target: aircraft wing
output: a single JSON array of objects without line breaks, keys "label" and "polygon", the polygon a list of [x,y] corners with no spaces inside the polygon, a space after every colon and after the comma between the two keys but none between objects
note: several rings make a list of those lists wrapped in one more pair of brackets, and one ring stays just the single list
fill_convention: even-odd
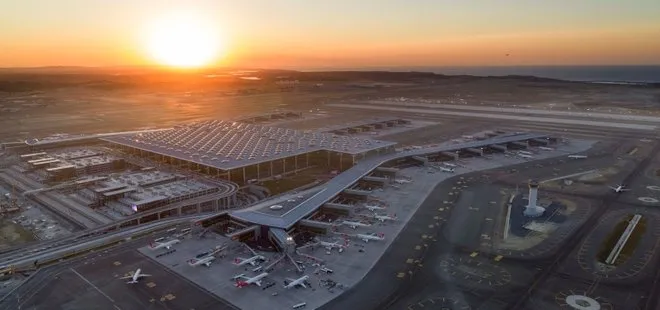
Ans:
[{"label": "aircraft wing", "polygon": [[133,276],[131,275],[132,276],[127,276],[119,278],[120,279],[132,279]]},{"label": "aircraft wing", "polygon": [[150,277],[153,275],[147,274],[140,274],[140,277]]}]

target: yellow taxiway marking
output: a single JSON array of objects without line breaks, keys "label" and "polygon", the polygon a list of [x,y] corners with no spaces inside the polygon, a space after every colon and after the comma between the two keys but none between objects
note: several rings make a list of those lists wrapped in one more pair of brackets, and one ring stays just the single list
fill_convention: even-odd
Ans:
[{"label": "yellow taxiway marking", "polygon": [[421,246],[417,245],[417,247],[416,245],[414,249],[417,250],[421,250]]},{"label": "yellow taxiway marking", "polygon": [[495,257],[494,260],[495,261],[499,261],[504,257],[500,255],[499,255]]},{"label": "yellow taxiway marking", "polygon": [[400,271],[397,275],[398,278],[402,278],[405,277],[405,273],[401,272]]},{"label": "yellow taxiway marking", "polygon": [[470,255],[470,257],[474,257],[478,256],[478,252],[472,252]]},{"label": "yellow taxiway marking", "polygon": [[406,263],[410,264],[414,263],[414,259],[410,258],[406,260]]},{"label": "yellow taxiway marking", "polygon": [[121,264],[121,262],[120,261],[117,261],[113,262],[113,265],[118,266],[122,265]]}]

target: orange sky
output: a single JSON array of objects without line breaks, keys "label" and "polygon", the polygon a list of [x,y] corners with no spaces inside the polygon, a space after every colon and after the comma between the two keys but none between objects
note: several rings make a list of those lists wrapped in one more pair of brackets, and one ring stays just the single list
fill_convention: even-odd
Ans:
[{"label": "orange sky", "polygon": [[[568,1],[558,0],[553,4],[521,5],[515,1],[503,0],[496,6],[484,0],[467,1],[461,5],[450,6],[446,0],[422,0],[412,8],[400,0],[377,1],[367,0],[351,6],[350,2],[341,0],[315,6],[308,4],[293,5],[291,0],[247,0],[242,4],[223,4],[217,1],[199,0],[193,9],[214,22],[222,32],[227,55],[214,63],[219,65],[265,67],[439,66],[621,64],[660,64],[660,23],[657,19],[660,7],[655,1],[636,0],[640,6],[635,10],[605,1],[585,1],[599,4],[597,11],[583,3],[567,8]],[[0,66],[80,65],[84,66],[135,65],[153,64],[154,60],[145,51],[142,32],[147,21],[168,10],[186,8],[193,2],[178,2],[176,7],[162,7],[154,0],[146,0],[137,5],[122,2],[112,3],[99,0],[60,0],[57,5],[35,0],[26,0],[13,3],[1,3],[0,9],[17,13],[0,22]]]}]

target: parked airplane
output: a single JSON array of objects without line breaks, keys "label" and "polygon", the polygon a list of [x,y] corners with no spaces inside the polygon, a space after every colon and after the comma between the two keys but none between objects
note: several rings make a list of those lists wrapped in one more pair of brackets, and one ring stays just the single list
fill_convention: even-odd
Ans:
[{"label": "parked airplane", "polygon": [[355,229],[358,227],[367,227],[371,226],[370,224],[362,223],[363,222],[347,221],[343,221],[342,224],[345,225],[346,225],[354,229]]},{"label": "parked airplane", "polygon": [[456,166],[458,165],[454,164],[443,162],[442,164],[448,167],[452,167],[453,168],[458,167]]},{"label": "parked airplane", "polygon": [[369,242],[369,240],[381,241],[384,240],[384,234],[380,233],[378,234],[373,233],[369,234],[358,234],[356,235],[357,237],[365,242]]},{"label": "parked airplane", "polygon": [[373,217],[382,222],[384,222],[388,220],[393,220],[391,221],[397,220],[396,214],[392,215],[393,216],[387,215],[377,215],[377,214]]},{"label": "parked airplane", "polygon": [[455,171],[455,169],[454,168],[450,168],[440,167],[440,171],[450,173],[454,173]]},{"label": "parked airplane", "polygon": [[333,242],[335,243],[323,241],[319,241],[319,244],[324,247],[329,251],[333,249],[333,248],[337,248],[339,252],[343,252],[343,251],[346,247],[346,245],[343,245],[338,242],[340,241]]},{"label": "parked airplane", "polygon": [[293,288],[297,286],[300,286],[304,288],[307,288],[307,285],[305,283],[309,278],[309,276],[305,275],[297,279],[291,279],[287,278],[285,282],[284,288],[287,289]]},{"label": "parked airplane", "polygon": [[518,151],[518,154],[531,155],[535,154],[534,153],[527,151]]},{"label": "parked airplane", "polygon": [[165,242],[157,242],[157,241],[150,243],[149,248],[153,250],[159,249],[162,248],[170,249],[174,244],[176,244],[180,243],[180,240],[176,239],[172,239],[172,240]]},{"label": "parked airplane", "polygon": [[614,190],[616,193],[620,193],[626,191],[630,191],[630,189],[624,189],[625,186],[623,185],[618,185],[615,187],[610,186],[610,188]]},{"label": "parked airplane", "polygon": [[382,210],[386,209],[386,208],[375,205],[365,205],[365,208],[369,210],[369,211]]},{"label": "parked airplane", "polygon": [[589,157],[586,155],[568,155],[568,158],[575,159],[584,159]]},{"label": "parked airplane", "polygon": [[189,265],[195,267],[195,266],[204,265],[207,267],[210,267],[211,263],[216,259],[215,256],[210,255],[202,258],[196,259],[191,259],[188,261]]},{"label": "parked airplane", "polygon": [[236,287],[241,288],[248,286],[251,284],[254,284],[258,286],[261,286],[261,280],[269,274],[264,272],[256,276],[251,278],[241,274],[233,278],[236,280]]},{"label": "parked airplane", "polygon": [[400,184],[404,184],[413,182],[411,181],[413,180],[402,179],[397,179],[396,178],[395,183]]},{"label": "parked airplane", "polygon": [[124,277],[119,278],[122,279],[130,279],[132,280],[125,283],[129,284],[134,284],[138,283],[138,280],[143,277],[149,277],[152,275],[141,273],[141,269],[139,268],[134,272],[133,271],[132,275]]},{"label": "parked airplane", "polygon": [[516,155],[522,158],[529,159],[534,157],[531,155],[519,153],[519,154]]},{"label": "parked airplane", "polygon": [[242,266],[246,264],[251,264],[249,265],[255,266],[257,261],[262,261],[266,259],[262,256],[260,255],[256,255],[254,256],[246,259],[238,257],[234,259],[234,264],[238,266]]},{"label": "parked airplane", "polygon": [[545,147],[539,147],[539,149],[547,151],[553,151],[554,149],[555,148]]}]

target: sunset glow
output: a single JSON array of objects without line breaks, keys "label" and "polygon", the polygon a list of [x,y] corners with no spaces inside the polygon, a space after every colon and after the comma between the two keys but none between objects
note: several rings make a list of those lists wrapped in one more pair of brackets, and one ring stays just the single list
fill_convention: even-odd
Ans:
[{"label": "sunset glow", "polygon": [[179,14],[175,14],[159,19],[148,27],[146,38],[146,47],[150,55],[157,63],[168,66],[189,68],[208,65],[222,56],[224,52],[223,47],[224,43],[219,33],[212,23],[204,21],[200,16]]}]

